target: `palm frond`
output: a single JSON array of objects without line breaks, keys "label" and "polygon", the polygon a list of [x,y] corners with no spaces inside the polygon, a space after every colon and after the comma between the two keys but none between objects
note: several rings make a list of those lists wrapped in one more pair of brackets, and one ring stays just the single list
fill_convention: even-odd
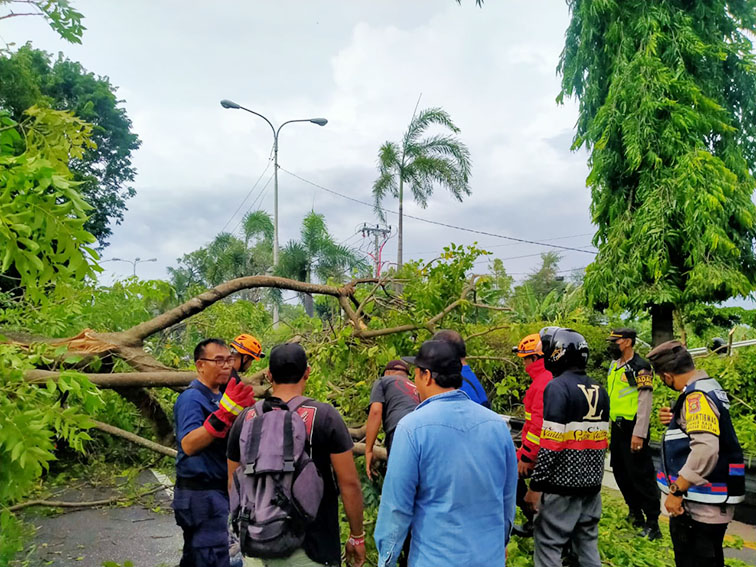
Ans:
[{"label": "palm frond", "polygon": [[247,213],[243,218],[242,225],[245,238],[248,244],[250,240],[260,237],[264,240],[268,241],[272,241],[274,234],[274,225],[270,214],[265,211],[259,210]]},{"label": "palm frond", "polygon": [[418,156],[443,157],[453,159],[456,163],[456,167],[467,182],[471,174],[471,159],[470,152],[466,145],[457,138],[452,136],[434,135],[426,138],[408,147],[407,154],[411,158]]},{"label": "palm frond", "polygon": [[455,134],[460,132],[459,128],[454,124],[449,114],[441,108],[435,107],[422,110],[414,117],[409,126],[404,138],[404,144],[405,148],[414,143],[430,126],[438,126],[450,130]]},{"label": "palm frond", "polygon": [[276,275],[302,281],[306,281],[307,273],[311,258],[310,254],[302,243],[294,241],[289,241],[282,249],[280,254],[278,266],[276,268]]},{"label": "palm frond", "polygon": [[375,213],[382,222],[386,222],[386,217],[384,209],[382,207],[382,199],[388,194],[398,198],[398,186],[396,176],[396,174],[386,172],[381,174],[375,182],[372,189],[374,200],[374,209]]}]

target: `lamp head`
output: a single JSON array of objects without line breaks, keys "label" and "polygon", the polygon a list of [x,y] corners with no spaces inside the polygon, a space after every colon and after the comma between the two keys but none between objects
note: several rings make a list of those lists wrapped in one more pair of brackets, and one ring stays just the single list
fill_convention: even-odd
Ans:
[{"label": "lamp head", "polygon": [[309,120],[309,121],[320,126],[325,126],[328,122],[328,120],[324,118],[313,118]]},{"label": "lamp head", "polygon": [[232,101],[227,99],[224,99],[220,101],[220,103],[223,108],[230,109],[239,109],[242,107],[236,103]]}]

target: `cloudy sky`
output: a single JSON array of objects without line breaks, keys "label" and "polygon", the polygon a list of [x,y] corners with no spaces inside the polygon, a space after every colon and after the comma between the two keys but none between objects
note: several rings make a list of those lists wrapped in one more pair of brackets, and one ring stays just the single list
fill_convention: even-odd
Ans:
[{"label": "cloudy sky", "polygon": [[[565,3],[516,0],[487,1],[481,10],[468,0],[461,6],[451,0],[390,0],[237,2],[74,0],[88,27],[80,47],[64,43],[41,19],[19,18],[4,22],[1,39],[62,53],[115,84],[143,145],[135,155],[137,196],[129,201],[124,223],[117,227],[103,258],[157,258],[157,262],[137,266],[141,277],[163,277],[179,256],[205,244],[222,230],[237,230],[241,215],[251,206],[273,212],[271,130],[261,119],[241,111],[223,109],[218,102],[226,97],[267,116],[276,125],[286,120],[322,116],[330,121],[324,128],[308,123],[286,125],[280,138],[280,243],[297,237],[301,220],[311,209],[323,214],[337,240],[367,250],[367,244],[357,230],[363,222],[376,223],[372,208],[332,195],[287,173],[369,203],[378,149],[383,142],[400,138],[420,97],[420,107],[441,106],[451,114],[473,156],[472,195],[460,204],[442,189],[436,192],[427,210],[406,202],[405,211],[418,217],[492,233],[579,248],[590,246],[589,191],[585,188],[586,154],[569,152],[577,106],[555,104],[560,82],[555,71],[568,19]],[[544,248],[405,219],[405,258],[432,258],[447,243],[478,243],[500,258],[517,279],[534,269]],[[563,270],[584,267],[593,256],[584,252],[564,251]],[[130,264],[105,261],[105,281],[131,274]],[[396,238],[387,243],[384,260],[396,261]],[[396,202],[386,201],[385,206],[395,211]],[[389,215],[388,222],[396,227],[396,215]]]}]

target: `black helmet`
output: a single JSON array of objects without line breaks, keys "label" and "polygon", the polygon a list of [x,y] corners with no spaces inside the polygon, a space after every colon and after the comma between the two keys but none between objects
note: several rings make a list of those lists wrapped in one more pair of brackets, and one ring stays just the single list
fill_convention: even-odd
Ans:
[{"label": "black helmet", "polygon": [[554,334],[561,327],[555,326],[543,327],[539,332],[539,335],[541,339],[542,352],[545,354],[550,347],[551,338]]},{"label": "black helmet", "polygon": [[548,350],[544,347],[545,368],[552,373],[554,377],[558,376],[569,369],[585,370],[589,356],[589,350],[588,343],[582,335],[572,329],[564,328],[559,328],[551,335]]}]

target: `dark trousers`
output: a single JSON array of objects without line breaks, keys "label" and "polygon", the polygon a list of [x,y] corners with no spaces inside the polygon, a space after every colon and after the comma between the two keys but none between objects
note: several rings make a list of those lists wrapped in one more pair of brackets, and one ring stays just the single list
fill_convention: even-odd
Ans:
[{"label": "dark trousers", "polygon": [[528,522],[533,522],[534,514],[529,507],[525,505],[525,496],[528,490],[528,486],[523,478],[519,478],[518,480],[516,492],[516,504],[521,510],[523,514]]},{"label": "dark trousers", "polygon": [[670,518],[670,533],[674,550],[676,567],[724,567],[723,541],[728,524],[705,524],[694,520],[687,514]]},{"label": "dark trousers", "polygon": [[183,530],[184,544],[180,567],[229,567],[229,551],[228,528],[229,503],[227,493],[220,490],[192,490],[184,488],[175,488],[173,505],[176,522]]},{"label": "dark trousers", "polygon": [[656,483],[656,476],[652,459],[648,445],[648,434],[644,442],[643,447],[640,451],[635,453],[631,451],[631,441],[635,420],[620,420],[612,422],[611,431],[610,459],[615,479],[627,505],[632,513],[644,513],[647,521],[657,521],[660,513],[660,491]]}]

